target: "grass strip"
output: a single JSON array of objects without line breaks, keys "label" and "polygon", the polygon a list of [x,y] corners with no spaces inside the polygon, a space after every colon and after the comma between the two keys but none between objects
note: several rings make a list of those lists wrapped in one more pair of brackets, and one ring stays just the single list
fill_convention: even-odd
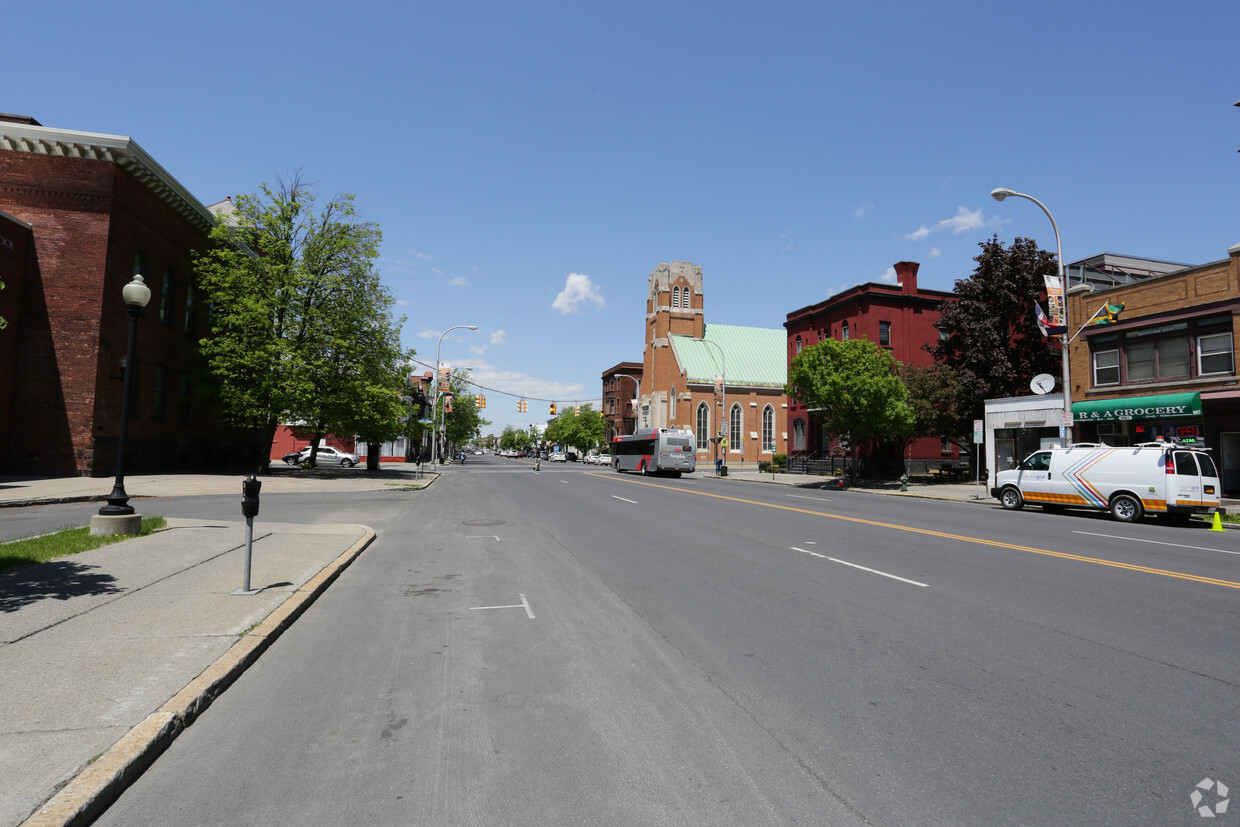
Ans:
[{"label": "grass strip", "polygon": [[[134,535],[91,536],[89,527],[65,528],[50,534],[13,541],[0,545],[0,572],[44,562],[48,560],[75,554],[127,539]],[[141,522],[140,536],[145,536],[166,527],[166,520],[162,517],[144,517]]]}]

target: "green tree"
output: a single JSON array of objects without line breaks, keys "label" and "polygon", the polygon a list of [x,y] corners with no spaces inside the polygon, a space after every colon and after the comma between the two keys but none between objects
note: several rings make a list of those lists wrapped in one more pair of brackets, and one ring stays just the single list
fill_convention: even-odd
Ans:
[{"label": "green tree", "polygon": [[314,445],[326,433],[358,434],[368,441],[383,441],[400,433],[406,412],[401,403],[406,362],[412,354],[399,346],[400,319],[391,317],[393,300],[374,267],[381,235],[378,226],[357,221],[352,195],[337,195],[315,212],[316,195],[295,176],[272,187],[264,183],[259,194],[238,196],[212,232],[210,246],[193,257],[198,286],[209,303],[210,333],[200,342],[224,421],[236,426],[262,429],[269,443],[280,422],[300,422],[315,435]]},{"label": "green tree", "polygon": [[606,423],[600,412],[594,411],[590,404],[575,407],[567,407],[547,426],[546,439],[553,444],[573,447],[581,451],[596,450],[604,446]]},{"label": "green tree", "polygon": [[958,442],[960,435],[970,432],[971,425],[968,421],[974,406],[973,394],[960,379],[959,375],[947,365],[937,363],[930,366],[904,365],[902,371],[902,378],[908,393],[908,402],[913,414],[913,426],[908,436],[909,440],[927,437],[947,436]]},{"label": "green tree", "polygon": [[890,353],[865,339],[841,341],[826,339],[803,350],[790,363],[786,391],[822,413],[824,425],[836,435],[849,434],[855,452],[861,442],[872,440],[882,442],[901,440],[909,434],[914,424],[914,413],[908,402],[908,393],[899,375],[899,366]]},{"label": "green tree", "polygon": [[1032,239],[1016,238],[1008,249],[995,237],[979,244],[983,251],[974,259],[979,264],[970,278],[956,281],[957,301],[943,303],[939,326],[945,337],[927,348],[936,361],[956,370],[970,400],[965,418],[979,418],[984,397],[1009,397],[1028,392],[1029,382],[1038,373],[1058,373],[1059,354],[1051,337],[1043,337],[1036,323],[1034,302],[1045,297],[1044,276],[1059,273],[1055,254],[1039,249]]},{"label": "green tree", "polygon": [[443,413],[445,395],[441,394],[438,401],[437,413],[442,417],[447,443],[451,445],[462,445],[474,439],[480,434],[482,427],[492,423],[483,418],[477,403],[477,397],[471,390],[472,386],[468,382],[468,372],[453,370],[449,377],[449,387],[453,396],[452,412]]}]

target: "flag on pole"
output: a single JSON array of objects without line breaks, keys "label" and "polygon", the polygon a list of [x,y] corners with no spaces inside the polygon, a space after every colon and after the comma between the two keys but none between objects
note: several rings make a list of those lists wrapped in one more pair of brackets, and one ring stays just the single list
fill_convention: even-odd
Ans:
[{"label": "flag on pole", "polygon": [[1104,325],[1117,323],[1119,315],[1126,306],[1126,302],[1121,302],[1117,305],[1108,303],[1103,305],[1086,324],[1089,325]]},{"label": "flag on pole", "polygon": [[1038,327],[1043,336],[1058,335],[1062,335],[1066,333],[1066,326],[1053,324],[1047,317],[1039,304],[1035,300],[1035,316]]}]

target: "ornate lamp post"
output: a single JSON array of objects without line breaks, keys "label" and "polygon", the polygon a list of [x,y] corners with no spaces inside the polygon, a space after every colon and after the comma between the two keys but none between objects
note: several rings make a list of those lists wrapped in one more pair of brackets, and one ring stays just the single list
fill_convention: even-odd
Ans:
[{"label": "ornate lamp post", "polygon": [[439,410],[440,393],[439,389],[440,375],[440,351],[443,339],[451,330],[460,329],[478,330],[477,325],[457,325],[446,329],[440,336],[437,344],[435,378],[435,405],[434,410],[436,422],[434,429],[432,464],[436,469],[439,457],[439,447],[440,437],[438,421],[441,414]]},{"label": "ornate lamp post", "polygon": [[134,368],[138,317],[151,298],[151,292],[141,275],[134,275],[133,279],[122,290],[122,297],[129,312],[129,326],[120,421],[118,437],[115,481],[113,489],[106,498],[106,503],[91,520],[91,535],[130,534],[140,533],[141,518],[128,503],[129,497],[124,487],[125,457],[131,401],[136,372]]},{"label": "ornate lamp post", "polygon": [[1009,188],[995,188],[990,195],[997,201],[1001,202],[1008,197],[1020,197],[1031,201],[1041,208],[1050,221],[1056,238],[1059,276],[1063,295],[1063,324],[1066,332],[1062,335],[1062,386],[1064,408],[1063,419],[1060,430],[1065,447],[1071,447],[1073,435],[1073,421],[1070,378],[1069,349],[1068,345],[1070,333],[1068,302],[1068,280],[1066,267],[1063,257],[1059,231],[1054,217],[1044,204],[1032,196],[1017,192]]}]

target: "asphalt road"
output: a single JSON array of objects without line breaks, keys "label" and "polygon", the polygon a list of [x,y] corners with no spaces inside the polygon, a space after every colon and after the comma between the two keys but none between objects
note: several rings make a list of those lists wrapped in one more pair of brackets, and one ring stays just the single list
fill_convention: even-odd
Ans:
[{"label": "asphalt road", "polygon": [[[1240,535],[976,505],[688,478],[656,481],[576,464],[543,469],[490,457],[472,458],[422,493],[263,500],[272,518],[367,522],[381,534],[375,544],[103,817],[99,824],[852,824],[1198,824],[1189,794],[1206,777],[1240,786],[1240,749],[1235,718],[1240,680]],[[213,503],[166,501],[173,516]]]}]

